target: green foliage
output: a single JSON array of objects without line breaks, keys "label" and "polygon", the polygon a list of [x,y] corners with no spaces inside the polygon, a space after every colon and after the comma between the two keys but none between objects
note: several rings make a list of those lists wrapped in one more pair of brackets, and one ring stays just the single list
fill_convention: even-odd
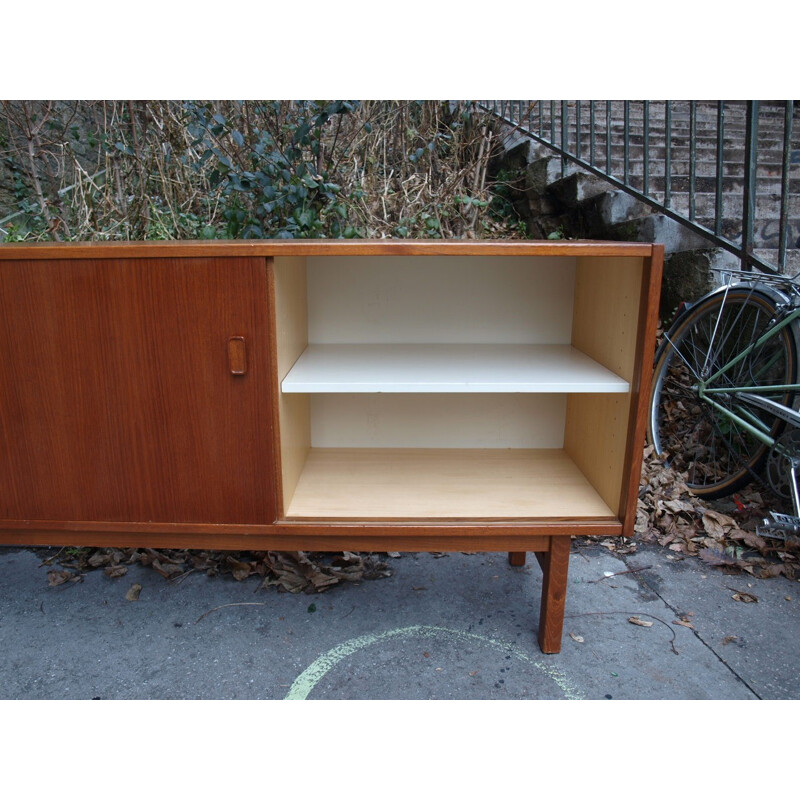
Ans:
[{"label": "green foliage", "polygon": [[33,238],[28,230],[14,224],[10,224],[5,235],[3,237],[2,241],[5,243],[21,242]]},{"label": "green foliage", "polygon": [[505,179],[487,180],[488,168],[500,138],[494,122],[471,101],[338,101],[78,101],[53,105],[51,101],[0,102],[0,137],[9,142],[3,162],[20,216],[5,239],[100,239],[370,238],[469,238],[525,236],[525,228],[515,211]]},{"label": "green foliage", "polygon": [[211,187],[220,191],[223,204],[224,236],[228,238],[334,238],[358,236],[360,232],[349,221],[348,199],[336,178],[337,162],[325,153],[323,138],[334,120],[352,112],[359,104],[345,101],[328,102],[301,101],[289,113],[277,101],[247,110],[259,120],[276,119],[272,129],[250,125],[244,114],[231,118],[214,112],[210,104],[185,103],[188,132],[193,136],[200,156],[195,169],[203,169],[208,162],[213,166],[209,178]]},{"label": "green foliage", "polygon": [[527,225],[520,216],[514,204],[513,199],[517,186],[524,185],[524,177],[523,170],[499,170],[492,185],[492,192],[488,210],[491,218],[500,223],[513,226],[523,237],[527,236]]}]

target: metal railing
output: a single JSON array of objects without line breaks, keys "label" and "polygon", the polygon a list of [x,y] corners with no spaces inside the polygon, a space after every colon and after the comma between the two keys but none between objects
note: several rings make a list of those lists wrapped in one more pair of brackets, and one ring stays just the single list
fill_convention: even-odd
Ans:
[{"label": "metal railing", "polygon": [[794,101],[495,101],[480,102],[481,106],[561,157],[561,177],[567,176],[573,164],[599,177],[684,226],[716,246],[736,255],[746,271],[754,267],[767,273],[786,272],[788,251],[800,249],[800,177],[790,178],[791,169],[800,169],[800,143],[794,122]]}]

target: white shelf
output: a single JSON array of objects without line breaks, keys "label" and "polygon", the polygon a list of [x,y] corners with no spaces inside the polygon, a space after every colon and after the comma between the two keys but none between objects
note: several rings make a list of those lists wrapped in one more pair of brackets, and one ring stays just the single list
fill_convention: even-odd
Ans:
[{"label": "white shelf", "polygon": [[304,351],[282,382],[283,393],[451,393],[455,392],[625,393],[630,390],[627,382],[570,345],[382,344],[311,344]]}]

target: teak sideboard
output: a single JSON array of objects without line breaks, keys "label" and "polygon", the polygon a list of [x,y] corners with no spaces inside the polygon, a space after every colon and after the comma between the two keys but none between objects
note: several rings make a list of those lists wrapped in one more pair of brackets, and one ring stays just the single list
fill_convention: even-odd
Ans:
[{"label": "teak sideboard", "polygon": [[282,241],[0,245],[0,544],[334,551],[505,551],[516,566],[534,551],[544,571],[538,640],[544,653],[560,651],[572,535],[632,535],[635,517],[663,257],[661,245],[601,242]]}]

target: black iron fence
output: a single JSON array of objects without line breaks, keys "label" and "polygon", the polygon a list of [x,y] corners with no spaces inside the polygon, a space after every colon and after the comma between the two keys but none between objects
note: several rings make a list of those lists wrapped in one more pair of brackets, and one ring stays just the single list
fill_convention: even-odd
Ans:
[{"label": "black iron fence", "polygon": [[560,156],[563,177],[576,165],[598,176],[708,240],[711,246],[721,247],[739,257],[743,269],[757,268],[769,273],[800,270],[800,148],[793,101],[494,101],[481,101],[483,107]]}]

